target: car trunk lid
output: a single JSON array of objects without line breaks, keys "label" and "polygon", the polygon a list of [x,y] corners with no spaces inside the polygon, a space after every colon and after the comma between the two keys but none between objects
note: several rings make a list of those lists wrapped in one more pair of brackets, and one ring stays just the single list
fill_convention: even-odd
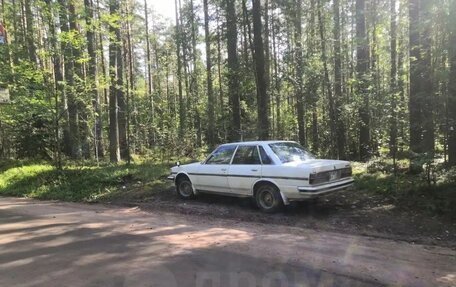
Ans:
[{"label": "car trunk lid", "polygon": [[285,165],[300,167],[310,168],[312,173],[317,173],[321,172],[341,169],[345,168],[350,167],[350,163],[346,161],[337,160],[317,159],[310,159],[312,160],[308,160],[299,162],[292,162],[284,164]]},{"label": "car trunk lid", "polygon": [[307,161],[288,163],[284,165],[300,167],[310,169],[310,180],[309,178],[311,184],[319,184],[331,182],[346,178],[351,176],[351,170],[350,163],[346,161],[334,160],[316,159],[307,160]]}]

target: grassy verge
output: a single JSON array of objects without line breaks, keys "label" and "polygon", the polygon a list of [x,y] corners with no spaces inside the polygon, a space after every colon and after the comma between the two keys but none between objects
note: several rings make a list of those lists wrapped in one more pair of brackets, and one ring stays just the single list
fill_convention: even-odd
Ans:
[{"label": "grassy verge", "polygon": [[63,170],[58,170],[52,166],[46,163],[35,162],[9,161],[0,164],[0,195],[7,196],[20,196],[41,199],[50,199],[68,201],[81,201],[92,202],[118,196],[122,193],[133,190],[143,189],[151,191],[151,187],[158,188],[166,184],[165,178],[169,170],[169,165],[150,162],[135,163],[128,166],[124,164],[118,165],[103,164],[99,166],[87,164],[83,166],[70,165],[66,165]]},{"label": "grassy verge", "polygon": [[436,168],[433,172],[431,184],[426,175],[422,173],[410,173],[409,167],[409,163],[405,160],[398,163],[396,175],[393,172],[392,161],[387,159],[381,159],[364,164],[355,163],[354,175],[355,179],[355,186],[357,190],[373,195],[380,196],[393,203],[398,209],[416,213],[425,214],[429,216],[442,216],[456,220],[456,169],[445,170]]},{"label": "grassy verge", "polygon": [[[58,170],[47,163],[20,161],[5,161],[0,163],[0,195],[7,196],[18,196],[54,200],[91,202],[104,201],[141,201],[151,199],[159,192],[169,188],[169,183],[166,179],[170,165],[147,161],[138,160],[134,163],[128,166],[124,164],[118,165],[103,164],[99,166],[88,163],[81,165],[67,164],[63,170]],[[397,209],[432,216],[443,216],[456,219],[456,170],[442,171],[436,172],[435,181],[430,185],[423,174],[409,174],[408,165],[405,161],[399,163],[396,175],[391,172],[391,164],[389,160],[381,159],[372,161],[366,164],[354,163],[354,173],[357,191],[367,198],[371,195],[382,198],[394,204]]]}]

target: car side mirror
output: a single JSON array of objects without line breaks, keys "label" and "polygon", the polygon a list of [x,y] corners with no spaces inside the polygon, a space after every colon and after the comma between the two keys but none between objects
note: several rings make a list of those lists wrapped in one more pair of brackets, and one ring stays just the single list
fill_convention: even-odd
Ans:
[{"label": "car side mirror", "polygon": [[175,165],[179,167],[180,166],[180,162],[178,160],[175,164],[177,164]]}]

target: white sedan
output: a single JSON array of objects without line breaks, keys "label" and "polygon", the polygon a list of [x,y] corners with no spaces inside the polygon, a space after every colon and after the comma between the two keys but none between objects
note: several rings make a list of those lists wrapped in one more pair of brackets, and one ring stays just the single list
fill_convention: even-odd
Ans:
[{"label": "white sedan", "polygon": [[239,197],[253,197],[260,209],[266,212],[274,212],[293,201],[303,200],[320,196],[333,192],[345,189],[353,184],[352,171],[350,163],[346,161],[317,159],[310,153],[296,142],[284,141],[255,141],[223,144],[217,148],[202,162],[183,165],[178,164],[171,168],[171,175],[167,178],[174,181],[178,195],[186,199],[192,198],[199,193],[213,193]]}]

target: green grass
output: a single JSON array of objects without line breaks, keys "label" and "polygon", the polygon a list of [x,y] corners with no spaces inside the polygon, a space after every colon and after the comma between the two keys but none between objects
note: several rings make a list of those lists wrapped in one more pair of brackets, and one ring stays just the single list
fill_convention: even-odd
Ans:
[{"label": "green grass", "polygon": [[440,167],[435,167],[432,174],[432,181],[430,185],[424,173],[415,174],[409,172],[409,165],[407,160],[402,160],[397,163],[397,172],[395,176],[393,172],[392,160],[388,159],[378,159],[367,163],[353,163],[354,168],[355,186],[357,190],[371,194],[380,196],[390,200],[398,207],[403,210],[426,214],[430,216],[443,216],[456,219],[456,179],[456,169],[444,169]]},{"label": "green grass", "polygon": [[[114,165],[105,163],[100,166],[89,163],[76,165],[68,162],[63,170],[58,170],[48,163],[28,161],[0,161],[0,195],[27,197],[41,199],[86,202],[111,201],[119,200],[124,201],[143,201],[154,197],[156,193],[168,188],[171,184],[166,180],[169,170],[170,164],[164,164],[151,161],[142,161],[137,157],[134,163],[128,166],[126,164]],[[388,159],[375,159],[368,163],[353,163],[356,189],[361,193],[368,195],[375,195],[394,202],[396,207],[418,213],[424,213],[433,216],[440,215],[456,219],[456,169],[451,170],[439,169],[435,170],[435,182],[429,185],[424,174],[412,174],[408,172],[408,164],[406,160],[399,161],[397,176],[392,173],[392,161]]]},{"label": "green grass", "polygon": [[150,162],[145,162],[134,164],[128,166],[124,164],[116,165],[104,164],[100,166],[88,165],[82,167],[74,165],[66,165],[63,170],[58,170],[52,166],[46,163],[32,162],[19,162],[7,162],[0,164],[0,195],[7,196],[15,196],[68,201],[96,201],[108,198],[112,196],[117,196],[124,191],[132,189],[143,188],[147,189],[151,185],[159,186],[166,184],[165,177],[169,171],[169,165]]}]

